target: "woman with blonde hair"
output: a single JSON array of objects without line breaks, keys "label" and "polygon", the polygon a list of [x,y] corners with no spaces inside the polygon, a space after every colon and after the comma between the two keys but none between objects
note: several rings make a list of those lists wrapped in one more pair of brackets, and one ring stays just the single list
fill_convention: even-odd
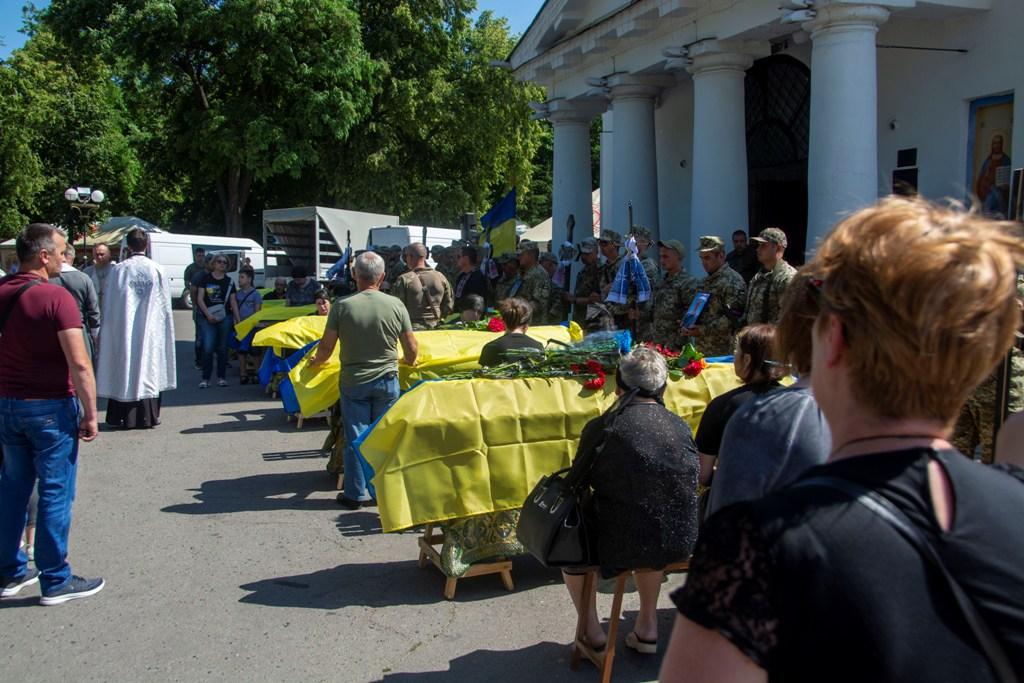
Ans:
[{"label": "woman with blonde hair", "polygon": [[686,586],[672,596],[680,612],[661,672],[661,681],[1009,681],[1024,678],[1024,485],[1014,477],[965,458],[948,443],[952,424],[965,398],[1009,349],[1018,320],[1015,287],[1016,270],[1024,261],[1024,244],[1010,226],[916,200],[891,198],[844,219],[822,243],[803,273],[820,310],[813,328],[812,386],[833,434],[829,462],[806,471],[793,485],[759,499],[729,506],[710,518],[697,545]]}]

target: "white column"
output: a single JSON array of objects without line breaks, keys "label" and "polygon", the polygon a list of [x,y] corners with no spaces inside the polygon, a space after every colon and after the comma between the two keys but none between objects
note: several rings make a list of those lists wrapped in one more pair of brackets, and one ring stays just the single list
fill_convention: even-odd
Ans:
[{"label": "white column", "polygon": [[719,235],[728,242],[728,236],[735,230],[748,228],[748,193],[744,80],[746,71],[754,61],[747,54],[712,52],[695,56],[690,70],[694,84],[691,220],[691,234],[695,237],[701,235]]},{"label": "white column", "polygon": [[657,174],[654,117],[655,98],[660,91],[659,87],[625,77],[614,77],[610,80],[612,103],[614,114],[614,131],[612,138],[614,164],[610,206],[608,201],[602,202],[606,212],[602,215],[602,226],[625,235],[629,231],[628,204],[632,202],[634,223],[649,228],[654,238],[658,239],[658,207]]},{"label": "white column", "polygon": [[567,238],[566,229],[568,216],[573,215],[575,219],[574,238],[575,243],[592,234],[591,169],[590,124],[598,112],[592,108],[582,107],[563,102],[551,102],[549,106],[549,118],[553,126],[552,250],[557,255],[560,246]]},{"label": "white column", "polygon": [[818,240],[826,235],[841,216],[876,201],[879,193],[877,154],[877,102],[876,35],[878,26],[888,19],[889,12],[880,6],[833,5],[819,9],[816,18],[803,26],[812,36],[810,126],[808,173],[808,208],[807,255],[813,254]]},{"label": "white column", "polygon": [[614,164],[613,149],[614,119],[614,112],[610,109],[602,114],[602,131],[600,139],[600,174],[601,206],[602,226],[606,221],[604,217],[608,215],[610,221],[610,214],[612,203],[613,173]]}]

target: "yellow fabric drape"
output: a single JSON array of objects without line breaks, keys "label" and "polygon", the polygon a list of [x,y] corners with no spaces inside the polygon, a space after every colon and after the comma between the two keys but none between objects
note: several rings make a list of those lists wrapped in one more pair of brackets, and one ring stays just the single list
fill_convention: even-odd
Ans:
[{"label": "yellow fabric drape", "polygon": [[[315,304],[290,307],[283,305],[283,300],[273,300],[264,303],[263,308],[235,325],[235,334],[238,339],[242,339],[260,323],[276,323],[303,316],[309,316],[317,311]],[[269,344],[261,344],[256,341],[259,337],[259,332],[253,340],[253,346],[269,346]],[[310,316],[317,318],[321,318],[326,322],[326,316]],[[321,323],[321,335],[323,328],[323,323]],[[261,333],[267,331],[261,329]]]},{"label": "yellow fabric drape", "polygon": [[[376,472],[374,479],[383,531],[391,532],[427,523],[520,507],[528,493],[541,477],[569,465],[584,425],[609,407],[615,399],[615,382],[610,375],[602,391],[585,390],[581,380],[569,378],[480,379],[425,382],[403,395],[370,432],[359,448]],[[666,408],[681,416],[695,430],[710,399],[740,385],[731,364],[710,364],[697,378],[670,380],[665,395]]]}]

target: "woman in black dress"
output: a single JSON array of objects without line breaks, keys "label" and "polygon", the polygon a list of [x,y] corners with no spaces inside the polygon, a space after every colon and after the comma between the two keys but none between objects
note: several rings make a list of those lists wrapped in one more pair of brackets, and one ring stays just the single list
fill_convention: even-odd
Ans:
[{"label": "woman in black dress", "polygon": [[[1024,264],[1024,245],[1014,227],[913,199],[889,198],[840,222],[802,271],[820,310],[813,328],[812,387],[831,429],[832,448],[828,463],[811,468],[788,487],[757,500],[735,503],[714,514],[704,526],[685,587],[672,596],[680,612],[661,672],[661,681],[1004,681],[1024,678],[1024,485],[1011,474],[974,462],[955,451],[947,440],[962,403],[1009,349],[1021,315],[1015,287],[1016,270]],[[966,615],[973,608],[992,636],[981,636]],[[952,580],[967,597],[957,600]],[[1001,660],[1009,674],[995,674]],[[903,531],[890,520],[903,518]]]},{"label": "woman in black dress", "polygon": [[[606,414],[590,421],[582,431],[578,455],[596,447],[604,433],[609,414],[615,416],[602,451],[595,458],[587,481],[592,492],[585,509],[597,536],[598,563],[604,577],[612,576],[625,570],[644,568],[657,569],[689,557],[697,536],[696,488],[699,464],[690,426],[665,408],[662,398],[667,380],[667,367],[662,356],[651,348],[639,347],[621,360],[616,377],[619,400]],[[663,572],[645,572],[634,575],[641,604],[633,631],[627,636],[625,645],[648,655],[657,652],[657,603]],[[586,568],[563,570],[564,579],[578,612],[584,604],[588,607],[586,638],[591,646],[600,650],[607,640],[596,613],[595,595],[582,596]]]}]

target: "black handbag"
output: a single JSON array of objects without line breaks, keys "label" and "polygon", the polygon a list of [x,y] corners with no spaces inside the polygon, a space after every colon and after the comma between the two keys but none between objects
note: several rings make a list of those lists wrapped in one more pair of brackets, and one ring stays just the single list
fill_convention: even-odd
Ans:
[{"label": "black handbag", "polygon": [[590,527],[582,508],[582,502],[588,488],[588,476],[598,455],[602,452],[616,417],[632,398],[632,393],[626,395],[605,417],[605,424],[600,441],[595,447],[580,455],[573,467],[559,470],[542,478],[524,501],[516,531],[519,542],[546,567],[589,566],[597,563],[595,530]]}]

